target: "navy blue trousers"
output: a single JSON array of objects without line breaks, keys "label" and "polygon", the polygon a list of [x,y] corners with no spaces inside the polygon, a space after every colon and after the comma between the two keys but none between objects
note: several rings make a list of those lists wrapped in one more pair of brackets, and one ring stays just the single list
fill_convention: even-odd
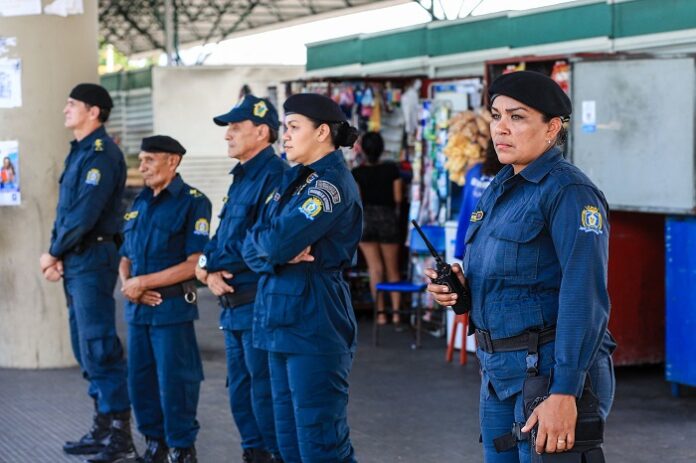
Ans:
[{"label": "navy blue trousers", "polygon": [[169,447],[187,448],[194,444],[200,427],[196,417],[200,386],[203,376],[202,365],[195,334],[193,321],[159,326],[129,324],[128,337],[128,361],[129,373],[128,380],[132,403],[139,431],[148,438],[165,439]]},{"label": "navy blue trousers", "polygon": [[307,355],[269,352],[274,409],[276,420],[276,431],[281,455],[285,463],[350,463],[355,462],[354,451],[350,440],[347,419],[348,389],[348,378],[352,365],[353,354]]},{"label": "navy blue trousers", "polygon": [[[517,448],[497,454],[493,443],[493,439],[510,432],[513,422],[525,422],[521,392],[503,400],[499,400],[492,388],[488,388],[482,385],[480,397],[480,423],[483,442],[485,463],[531,463],[531,448],[527,441],[519,442]],[[606,420],[613,402],[615,386],[615,381],[611,357],[605,356],[598,359],[589,370],[593,392],[597,395],[600,402],[600,415]]]},{"label": "navy blue trousers", "polygon": [[71,344],[74,355],[85,377],[89,381],[88,393],[97,403],[99,412],[106,414],[122,412],[130,409],[127,385],[127,372],[122,345],[116,333],[115,322],[115,302],[113,296],[117,275],[115,268],[107,268],[96,271],[86,271],[75,274],[67,269],[64,279],[64,288],[68,304]]},{"label": "navy blue trousers", "polygon": [[242,448],[247,449],[257,448],[265,450],[273,454],[278,454],[274,420],[268,357],[268,352],[253,347],[251,329],[245,330],[224,330],[226,351],[228,389],[231,412],[240,434],[242,441]]}]

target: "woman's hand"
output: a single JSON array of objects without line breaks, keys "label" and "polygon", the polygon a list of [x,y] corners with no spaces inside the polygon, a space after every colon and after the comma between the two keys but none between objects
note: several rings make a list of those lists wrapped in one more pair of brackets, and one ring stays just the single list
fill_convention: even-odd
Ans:
[{"label": "woman's hand", "polygon": [[[427,286],[427,290],[432,293],[434,298],[437,303],[443,306],[451,306],[455,304],[457,300],[457,294],[451,291],[448,286],[431,283]],[[459,264],[452,264],[452,271],[464,286],[465,280],[463,272]],[[437,278],[437,273],[434,269],[428,268],[424,270],[425,275],[432,280]]]},{"label": "woman's hand", "polygon": [[147,289],[142,283],[142,279],[139,277],[133,277],[126,280],[123,284],[121,290],[122,294],[128,299],[133,302],[137,302],[143,294]]},{"label": "woman's hand", "polygon": [[303,262],[310,262],[314,261],[314,257],[310,254],[311,252],[311,246],[307,246],[303,251],[294,258],[287,263],[290,264],[295,264]]},{"label": "woman's hand", "polygon": [[552,394],[535,408],[522,430],[529,433],[538,422],[535,451],[539,454],[544,453],[559,453],[572,449],[575,442],[575,429],[577,418],[576,398],[572,395],[560,394]]}]

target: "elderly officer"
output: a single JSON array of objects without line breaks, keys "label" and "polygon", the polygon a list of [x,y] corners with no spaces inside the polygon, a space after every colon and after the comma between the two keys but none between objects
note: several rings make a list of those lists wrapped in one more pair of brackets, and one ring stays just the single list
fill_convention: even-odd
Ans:
[{"label": "elderly officer", "polygon": [[[561,461],[599,461],[597,449],[587,442],[588,431],[601,433],[601,426],[584,427],[584,436],[575,436],[578,413],[576,398],[583,396],[589,383],[598,399],[597,419],[607,418],[613,400],[614,378],[610,354],[616,346],[607,329],[610,308],[607,287],[607,265],[609,236],[608,207],[603,194],[584,173],[564,159],[558,146],[565,138],[563,123],[572,112],[571,100],[554,81],[539,73],[524,71],[500,76],[489,88],[492,116],[491,133],[499,161],[505,165],[485,191],[471,216],[466,236],[464,271],[472,296],[471,321],[475,327],[482,374],[480,401],[480,418],[485,461],[492,463],[525,463],[538,460],[537,454],[576,452]],[[523,396],[540,377],[547,382],[543,395],[535,395],[538,405],[532,413],[524,408],[531,396]],[[445,285],[430,284],[429,288],[441,305],[452,305],[456,298]],[[535,432],[534,447],[517,432],[510,434],[514,423],[516,430]],[[454,272],[464,281],[460,267],[455,265]],[[432,278],[437,274],[430,269],[426,274]],[[588,452],[582,459],[578,452]]]},{"label": "elderly officer", "polygon": [[259,276],[248,268],[241,255],[241,248],[247,231],[256,221],[262,209],[280,180],[288,165],[275,154],[271,144],[277,140],[279,122],[276,108],[267,100],[247,95],[227,113],[213,119],[216,124],[227,127],[225,138],[228,144],[228,156],[240,161],[231,172],[232,180],[220,217],[221,221],[218,230],[200,258],[196,274],[218,298],[222,308],[220,324],[225,336],[230,406],[242,439],[243,462],[259,462],[272,461],[278,453],[275,430],[268,364],[268,353],[252,345],[252,314]]},{"label": "elderly officer", "polygon": [[126,167],[122,153],[105,131],[103,124],[108,119],[113,103],[107,91],[99,85],[84,83],[76,86],[71,92],[64,110],[65,126],[73,131],[74,136],[60,181],[58,206],[49,251],[40,257],[40,267],[48,281],[59,281],[62,276],[68,306],[71,341],[75,357],[89,383],[89,395],[94,399],[95,409],[94,421],[91,430],[78,441],[66,442],[63,448],[69,454],[99,454],[89,461],[108,462],[136,456],[130,434],[130,408],[126,380],[126,367],[121,344],[116,333],[114,291],[117,275],[118,258],[117,243],[121,226],[121,203],[126,175]]},{"label": "elderly officer", "polygon": [[157,135],[141,140],[140,169],[146,185],[125,216],[125,238],[119,270],[123,294],[127,298],[126,317],[128,323],[129,387],[139,431],[146,437],[147,449],[143,458],[145,462],[164,462],[177,463],[197,462],[194,444],[199,429],[196,412],[203,372],[193,322],[198,316],[194,275],[196,262],[208,241],[211,204],[205,195],[185,183],[176,171],[186,150],[172,137]]},{"label": "elderly officer", "polygon": [[349,125],[338,105],[329,98],[314,94],[296,94],[285,102],[285,130],[283,139],[288,159],[299,164],[286,172],[280,186],[270,199],[267,212],[248,234],[243,247],[244,256],[251,268],[262,273],[254,316],[254,346],[270,351],[270,370],[278,442],[283,460],[288,463],[355,462],[347,422],[348,382],[356,341],[356,324],[349,288],[343,277],[343,270],[353,264],[362,231],[362,210],[358,188],[345,162],[340,146],[352,146],[357,137],[357,130]]}]

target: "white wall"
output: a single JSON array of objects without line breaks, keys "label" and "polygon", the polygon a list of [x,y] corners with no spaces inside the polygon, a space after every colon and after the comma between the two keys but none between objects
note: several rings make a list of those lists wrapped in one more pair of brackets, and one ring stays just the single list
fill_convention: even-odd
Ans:
[{"label": "white wall", "polygon": [[227,156],[227,149],[224,137],[225,128],[214,125],[212,118],[227,112],[238,102],[240,90],[244,84],[249,85],[255,95],[261,97],[268,97],[268,87],[277,87],[279,106],[284,100],[284,82],[297,79],[304,74],[304,66],[206,66],[201,67],[158,67],[153,69],[153,112],[155,133],[169,135],[180,141],[188,151],[179,169],[185,181],[203,191],[213,201],[213,230],[216,225],[216,217],[219,212],[222,198],[226,193],[229,183],[228,173],[234,164]]}]

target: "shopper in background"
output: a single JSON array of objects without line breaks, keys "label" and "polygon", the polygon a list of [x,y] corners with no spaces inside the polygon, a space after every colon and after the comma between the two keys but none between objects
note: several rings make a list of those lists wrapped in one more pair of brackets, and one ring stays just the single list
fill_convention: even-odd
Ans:
[{"label": "shopper in background", "polygon": [[[378,132],[367,132],[361,139],[362,150],[367,158],[367,164],[353,169],[352,173],[359,187],[364,209],[363,222],[363,233],[359,247],[367,262],[372,296],[377,306],[378,317],[377,324],[387,324],[383,294],[377,295],[376,284],[385,281],[392,282],[400,281],[399,262],[399,249],[401,241],[401,234],[399,228],[399,214],[403,197],[403,184],[397,164],[390,162],[379,162],[384,150],[384,141]],[[400,323],[400,293],[390,292],[393,313],[392,322],[397,325]]]},{"label": "shopper in background", "polygon": [[493,141],[489,140],[485,155],[483,162],[475,164],[467,173],[465,184],[463,191],[458,221],[457,235],[456,239],[454,257],[461,260],[465,253],[466,248],[465,237],[470,221],[470,217],[483,193],[503,166],[498,159],[494,146]]},{"label": "shopper in background", "polygon": [[[588,377],[599,402],[598,411],[601,418],[606,418],[613,402],[614,378],[611,355],[616,345],[607,329],[610,305],[607,289],[607,268],[609,233],[608,207],[604,196],[584,173],[564,159],[558,145],[566,141],[563,123],[572,112],[571,100],[554,81],[539,73],[523,71],[500,76],[488,89],[493,117],[490,130],[499,159],[505,166],[487,188],[470,217],[463,271],[456,263],[452,268],[463,283],[466,279],[472,298],[471,322],[475,326],[482,377],[480,404],[480,420],[485,462],[490,463],[528,463],[533,453],[565,452],[575,447],[577,412],[576,398],[582,395]],[[550,377],[545,397],[527,418],[524,412],[522,389],[527,378],[533,376]],[[493,439],[510,436],[514,422],[521,424],[523,433],[536,428],[535,448],[531,448],[529,440],[512,441],[509,449],[497,453]],[[431,283],[428,288],[440,305],[451,306],[458,298],[445,286]],[[437,274],[429,268],[425,274],[433,279]]]},{"label": "shopper in background", "polygon": [[285,118],[284,146],[289,160],[298,163],[286,172],[278,189],[268,199],[268,207],[260,221],[247,233],[243,249],[244,258],[251,269],[262,274],[258,286],[253,325],[254,347],[268,350],[277,439],[284,463],[355,462],[347,424],[348,380],[356,345],[357,326],[348,285],[342,272],[353,264],[361,233],[362,213],[358,189],[345,163],[340,146],[352,146],[357,137],[357,130],[349,125],[339,106],[330,98],[316,94],[304,93],[291,96],[284,104]]}]

